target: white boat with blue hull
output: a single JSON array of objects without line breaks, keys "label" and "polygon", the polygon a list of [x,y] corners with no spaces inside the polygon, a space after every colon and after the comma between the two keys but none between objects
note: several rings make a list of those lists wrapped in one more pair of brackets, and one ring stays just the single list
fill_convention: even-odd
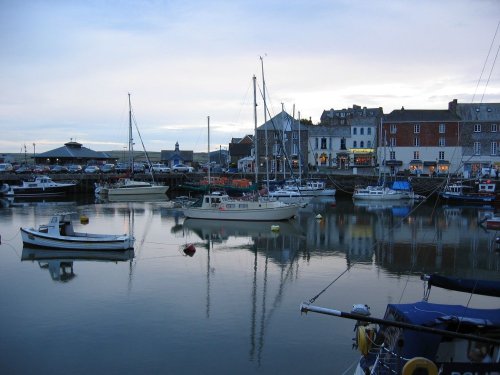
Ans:
[{"label": "white boat with blue hull", "polygon": [[12,185],[4,184],[0,190],[3,195],[9,197],[23,197],[27,198],[40,197],[63,196],[76,186],[76,182],[55,182],[50,177],[43,175],[35,177],[33,181],[22,181],[22,185]]},{"label": "white boat with blue hull", "polygon": [[128,234],[121,234],[117,235],[109,234],[98,234],[75,232],[73,226],[70,213],[61,213],[53,216],[48,224],[44,225],[40,225],[38,229],[25,227],[20,228],[23,244],[31,247],[46,248],[53,248],[79,250],[123,250],[132,249],[135,240],[133,236]]},{"label": "white boat with blue hull", "polygon": [[500,369],[500,308],[488,309],[428,302],[431,286],[457,291],[500,298],[500,281],[490,281],[453,278],[435,275],[421,277],[427,285],[423,300],[415,303],[397,304],[388,304],[383,319],[370,317],[369,307],[363,304],[355,305],[350,313],[312,305],[315,299],[301,305],[301,312],[313,312],[355,320],[355,346],[362,355],[353,375],[375,374],[386,375],[433,374],[464,374],[485,375],[498,374]]}]

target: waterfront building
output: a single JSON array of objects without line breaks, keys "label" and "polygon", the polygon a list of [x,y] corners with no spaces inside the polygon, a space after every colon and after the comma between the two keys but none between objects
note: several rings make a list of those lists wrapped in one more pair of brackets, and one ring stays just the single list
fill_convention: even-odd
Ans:
[{"label": "waterfront building", "polygon": [[380,166],[384,173],[395,174],[400,171],[407,170],[411,173],[418,175],[425,174],[429,175],[455,173],[461,172],[461,165],[462,148],[460,143],[459,128],[460,118],[450,110],[415,110],[403,108],[396,110],[385,116],[380,131],[381,142],[378,150],[379,158],[382,162]]},{"label": "waterfront building", "polygon": [[242,138],[232,138],[228,148],[229,152],[229,163],[238,164],[238,160],[252,156],[253,140],[253,135],[247,135]]},{"label": "waterfront building", "polygon": [[64,146],[45,152],[34,155],[35,164],[58,165],[81,164],[79,165],[96,164],[103,164],[116,161],[110,155],[105,152],[98,152],[85,147],[80,143],[71,140],[71,141],[64,144]]},{"label": "waterfront building", "polygon": [[175,164],[184,164],[192,167],[193,159],[194,154],[192,150],[191,151],[185,150],[187,151],[180,150],[178,141],[177,143],[176,141],[174,150],[161,150],[160,158],[161,162],[172,168]]},{"label": "waterfront building", "polygon": [[481,175],[484,169],[491,168],[494,170],[500,170],[500,135],[499,131],[500,119],[500,103],[458,103],[457,98],[449,103],[449,110],[460,117],[460,142],[463,151],[462,158],[464,175],[473,176]]}]

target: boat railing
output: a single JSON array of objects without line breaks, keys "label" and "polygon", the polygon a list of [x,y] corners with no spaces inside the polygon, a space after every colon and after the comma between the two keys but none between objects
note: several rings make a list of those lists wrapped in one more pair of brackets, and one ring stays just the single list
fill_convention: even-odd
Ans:
[{"label": "boat railing", "polygon": [[382,346],[378,348],[374,348],[370,350],[369,355],[377,356],[375,362],[371,370],[370,374],[386,375],[393,374],[400,374],[403,367],[406,362],[409,361],[409,358],[405,358],[394,352],[390,350],[386,346],[382,345]]}]

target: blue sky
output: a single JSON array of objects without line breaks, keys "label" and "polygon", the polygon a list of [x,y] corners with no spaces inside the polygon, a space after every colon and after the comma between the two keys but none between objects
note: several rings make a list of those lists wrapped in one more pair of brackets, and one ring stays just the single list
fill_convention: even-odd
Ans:
[{"label": "blue sky", "polygon": [[[270,111],[275,114],[283,108],[291,114],[295,111],[317,123],[324,109],[350,107],[354,104],[370,107],[383,107],[385,113],[404,107],[410,109],[444,109],[455,98],[462,102],[489,102],[500,102],[499,64],[492,65],[500,42],[498,34],[487,61],[487,57],[500,17],[500,2],[495,0],[385,1],[311,0],[298,1],[256,0],[248,1],[72,0],[2,0],[0,4],[0,36],[2,48],[0,55],[0,153],[20,152],[25,144],[29,151],[43,152],[60,146],[71,138],[94,150],[122,150],[128,142],[128,104],[127,93],[131,93],[134,116],[148,151],[172,149],[178,140],[182,150],[207,151],[207,116],[211,117],[211,150],[225,147],[232,138],[254,133],[252,76],[256,74],[261,88],[261,65],[259,57],[263,56]],[[263,100],[259,99],[258,124],[263,122]],[[484,66],[483,79],[477,84]],[[136,136],[136,149],[141,147]]]}]

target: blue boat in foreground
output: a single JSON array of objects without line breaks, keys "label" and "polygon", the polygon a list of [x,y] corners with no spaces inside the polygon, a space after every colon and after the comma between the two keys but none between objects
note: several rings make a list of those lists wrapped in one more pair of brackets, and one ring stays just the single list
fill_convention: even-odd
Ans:
[{"label": "blue boat in foreground", "polygon": [[486,281],[451,278],[435,275],[421,277],[427,285],[423,300],[419,302],[407,304],[388,304],[383,320],[370,316],[369,306],[363,305],[355,305],[350,313],[314,306],[309,303],[302,303],[301,312],[313,312],[356,320],[355,331],[355,346],[362,353],[354,375],[375,374],[464,374],[485,375],[498,374],[500,370],[500,309],[481,309],[458,305],[437,304],[428,302],[431,286],[469,293],[486,295],[496,298],[500,297],[500,281]]}]

